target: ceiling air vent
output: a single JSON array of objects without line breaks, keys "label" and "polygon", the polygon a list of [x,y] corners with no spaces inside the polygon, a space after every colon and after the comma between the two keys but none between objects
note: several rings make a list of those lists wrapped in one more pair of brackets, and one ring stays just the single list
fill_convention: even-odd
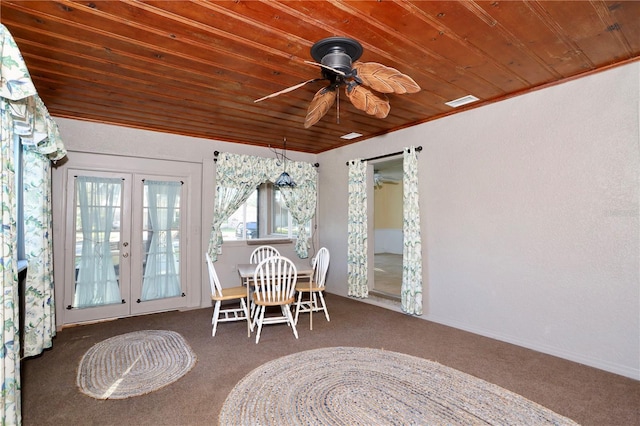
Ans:
[{"label": "ceiling air vent", "polygon": [[362,136],[362,134],[354,132],[351,132],[340,137],[343,139],[351,140],[356,138]]},{"label": "ceiling air vent", "polygon": [[468,95],[445,103],[447,105],[454,108],[471,103],[475,102],[479,100],[480,99],[472,95]]}]

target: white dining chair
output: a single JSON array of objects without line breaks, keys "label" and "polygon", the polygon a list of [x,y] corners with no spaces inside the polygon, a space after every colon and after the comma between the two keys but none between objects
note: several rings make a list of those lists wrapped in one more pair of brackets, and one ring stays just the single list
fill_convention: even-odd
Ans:
[{"label": "white dining chair", "polygon": [[254,264],[259,264],[263,260],[269,257],[276,256],[280,256],[279,251],[275,247],[267,245],[261,245],[254,250],[251,254],[249,263]]},{"label": "white dining chair", "polygon": [[[253,250],[250,256],[250,260],[249,263],[254,264],[259,264],[263,260],[270,257],[275,256],[280,256],[279,251],[275,247],[268,245],[262,245]],[[255,314],[255,306],[252,302],[252,300],[249,300],[251,316],[253,318]]]},{"label": "white dining chair", "polygon": [[[212,318],[212,336],[215,336],[217,329],[217,323],[222,322],[239,321],[244,320],[249,321],[251,331],[253,331],[253,326],[249,319],[249,314],[245,300],[247,296],[246,290],[243,286],[239,286],[228,288],[222,288],[213,263],[208,253],[206,253],[205,257],[207,265],[211,290],[211,299],[214,303],[214,310]],[[235,304],[231,307],[222,308],[222,301],[239,301],[239,307]]]},{"label": "white dining chair", "polygon": [[[253,302],[257,308],[254,317],[254,326],[257,327],[256,344],[259,342],[263,325],[267,324],[286,323],[292,328],[296,340],[298,336],[290,306],[295,302],[295,288],[297,277],[297,270],[294,264],[290,259],[280,256],[272,256],[259,263],[254,274],[255,290],[253,294]],[[280,315],[270,313],[267,317],[266,311],[267,307],[280,307]]]},{"label": "white dining chair", "polygon": [[[310,328],[312,331],[313,321],[313,312],[324,311],[327,321],[331,321],[329,315],[323,295],[325,289],[326,277],[330,259],[330,253],[326,247],[321,248],[313,259],[313,273],[310,280],[302,280],[296,284],[297,299],[294,322],[297,324],[300,312],[308,312],[310,315]],[[317,302],[320,298],[320,304]]]}]

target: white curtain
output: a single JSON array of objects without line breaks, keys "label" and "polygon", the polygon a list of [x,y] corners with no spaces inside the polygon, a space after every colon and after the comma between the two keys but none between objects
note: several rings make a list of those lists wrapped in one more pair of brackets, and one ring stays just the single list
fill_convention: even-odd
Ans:
[{"label": "white curtain", "polygon": [[357,159],[349,162],[348,166],[349,170],[348,191],[348,222],[347,226],[348,242],[347,264],[348,268],[348,295],[361,298],[368,298],[367,272],[367,183],[366,178],[367,162]]},{"label": "white curtain", "polygon": [[121,296],[113,259],[111,254],[110,237],[116,205],[115,200],[121,196],[122,180],[117,178],[105,178],[86,176],[78,176],[76,180],[77,195],[79,201],[81,225],[83,238],[81,250],[81,254],[73,306],[77,308],[106,305],[121,302]]},{"label": "white curtain", "polygon": [[176,205],[180,201],[181,182],[170,182],[150,181],[146,180],[144,184],[147,191],[148,212],[151,237],[151,241],[147,256],[143,281],[141,301],[180,296],[181,292],[179,269],[179,263],[175,255],[175,251],[172,239],[172,226],[175,219]]},{"label": "white curtain", "polygon": [[[261,184],[268,181],[275,182],[283,170],[283,164],[274,158],[267,158],[237,154],[223,153],[218,155],[216,170],[216,192],[213,221],[208,252],[214,262],[220,253],[223,241],[220,225],[244,203],[251,193]],[[308,258],[308,247],[306,231],[303,226],[314,216],[317,196],[317,171],[313,165],[303,162],[288,162],[288,172],[298,186],[294,188],[280,188],[287,207],[299,225],[296,244],[296,252],[300,258]]]},{"label": "white curtain", "polygon": [[419,194],[418,187],[418,170],[417,153],[414,147],[404,148],[403,167],[404,171],[403,180],[403,266],[401,296],[401,306],[403,311],[408,314],[417,315],[422,315],[422,252],[420,226]]}]

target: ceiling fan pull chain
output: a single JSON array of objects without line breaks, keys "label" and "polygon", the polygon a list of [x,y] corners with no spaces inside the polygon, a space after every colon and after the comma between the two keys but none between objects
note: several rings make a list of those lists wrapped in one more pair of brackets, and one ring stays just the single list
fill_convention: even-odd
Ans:
[{"label": "ceiling fan pull chain", "polygon": [[339,92],[340,94],[339,86],[336,86],[336,100],[337,114],[336,118],[337,122],[337,124],[340,124],[340,97]]}]

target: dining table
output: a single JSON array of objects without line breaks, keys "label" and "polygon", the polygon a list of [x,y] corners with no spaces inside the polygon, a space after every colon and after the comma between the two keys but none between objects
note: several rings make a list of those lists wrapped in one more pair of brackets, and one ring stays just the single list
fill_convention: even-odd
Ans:
[{"label": "dining table", "polygon": [[[250,308],[251,296],[251,282],[253,279],[258,264],[245,263],[241,263],[236,265],[237,270],[243,284],[247,289],[247,307]],[[297,261],[293,261],[297,272],[297,280],[306,279],[311,280],[314,272],[313,267],[308,263],[308,259],[300,259]],[[248,338],[251,336],[251,316],[249,315],[247,319]]]}]

